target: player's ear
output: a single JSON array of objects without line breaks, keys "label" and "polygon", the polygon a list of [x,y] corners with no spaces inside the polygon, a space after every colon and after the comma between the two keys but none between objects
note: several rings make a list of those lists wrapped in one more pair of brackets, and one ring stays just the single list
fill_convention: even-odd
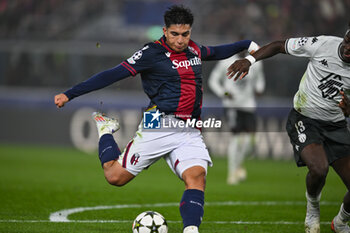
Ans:
[{"label": "player's ear", "polygon": [[163,34],[166,36],[167,29],[164,25],[163,30]]}]

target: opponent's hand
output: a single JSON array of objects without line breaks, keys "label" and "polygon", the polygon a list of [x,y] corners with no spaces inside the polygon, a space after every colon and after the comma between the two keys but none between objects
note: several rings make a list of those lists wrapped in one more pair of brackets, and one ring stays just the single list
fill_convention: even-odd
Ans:
[{"label": "opponent's hand", "polygon": [[64,106],[69,100],[67,96],[65,94],[61,93],[61,94],[56,95],[54,98],[55,103],[58,108],[60,108]]},{"label": "opponent's hand", "polygon": [[340,91],[340,93],[342,96],[342,98],[338,105],[341,108],[343,112],[346,117],[349,117],[350,113],[350,101],[348,97],[347,97],[343,91]]},{"label": "opponent's hand", "polygon": [[248,74],[249,68],[251,65],[250,61],[246,59],[241,59],[236,61],[232,64],[230,66],[227,70],[228,72],[226,73],[229,79],[231,79],[233,76],[235,82],[239,77],[240,81],[242,79]]}]

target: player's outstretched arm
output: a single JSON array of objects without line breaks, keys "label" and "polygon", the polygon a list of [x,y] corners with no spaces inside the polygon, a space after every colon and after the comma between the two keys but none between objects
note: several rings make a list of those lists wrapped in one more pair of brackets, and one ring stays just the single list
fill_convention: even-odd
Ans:
[{"label": "player's outstretched arm", "polygon": [[235,61],[228,69],[227,75],[229,79],[230,78],[235,77],[234,80],[235,82],[238,78],[242,79],[248,72],[251,65],[256,61],[271,57],[279,53],[286,53],[285,48],[285,41],[276,41],[262,47],[253,54],[252,55],[248,55],[246,58]]},{"label": "player's outstretched arm", "polygon": [[96,74],[87,80],[76,85],[71,88],[63,93],[56,95],[54,100],[57,107],[59,108],[63,107],[65,103],[66,103],[74,98],[93,91],[103,88],[123,79],[131,75],[129,71],[121,65],[115,67],[101,72]]},{"label": "player's outstretched arm", "polygon": [[66,102],[67,103],[69,101],[68,97],[65,94],[61,93],[59,94],[54,97],[54,101],[57,107],[60,108],[64,106]]},{"label": "player's outstretched arm", "polygon": [[340,91],[340,93],[342,96],[342,98],[338,105],[342,110],[345,116],[348,117],[349,117],[350,113],[350,101],[346,94],[342,91]]},{"label": "player's outstretched arm", "polygon": [[208,51],[204,53],[206,54],[202,59],[207,61],[212,60],[222,60],[230,57],[244,50],[248,50],[248,52],[251,52],[257,48],[258,46],[255,42],[248,40],[244,40],[233,43],[215,46],[211,46],[207,47]]}]

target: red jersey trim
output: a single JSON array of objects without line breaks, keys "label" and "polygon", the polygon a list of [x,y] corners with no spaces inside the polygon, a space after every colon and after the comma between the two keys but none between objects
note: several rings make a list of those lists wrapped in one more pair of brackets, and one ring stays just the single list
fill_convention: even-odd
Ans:
[{"label": "red jersey trim", "polygon": [[125,169],[127,165],[127,157],[131,146],[133,142],[133,140],[129,142],[126,148],[126,151],[123,158],[123,159],[122,165]]},{"label": "red jersey trim", "polygon": [[134,76],[137,74],[137,71],[131,66],[126,62],[125,61],[120,64],[125,68]]}]

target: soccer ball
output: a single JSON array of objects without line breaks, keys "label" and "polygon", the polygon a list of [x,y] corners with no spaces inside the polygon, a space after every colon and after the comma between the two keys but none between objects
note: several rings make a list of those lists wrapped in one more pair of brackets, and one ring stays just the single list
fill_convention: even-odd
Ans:
[{"label": "soccer ball", "polygon": [[168,228],[167,223],[165,219],[160,213],[153,211],[145,211],[137,216],[133,223],[132,228],[133,233],[166,233],[168,232]]}]

